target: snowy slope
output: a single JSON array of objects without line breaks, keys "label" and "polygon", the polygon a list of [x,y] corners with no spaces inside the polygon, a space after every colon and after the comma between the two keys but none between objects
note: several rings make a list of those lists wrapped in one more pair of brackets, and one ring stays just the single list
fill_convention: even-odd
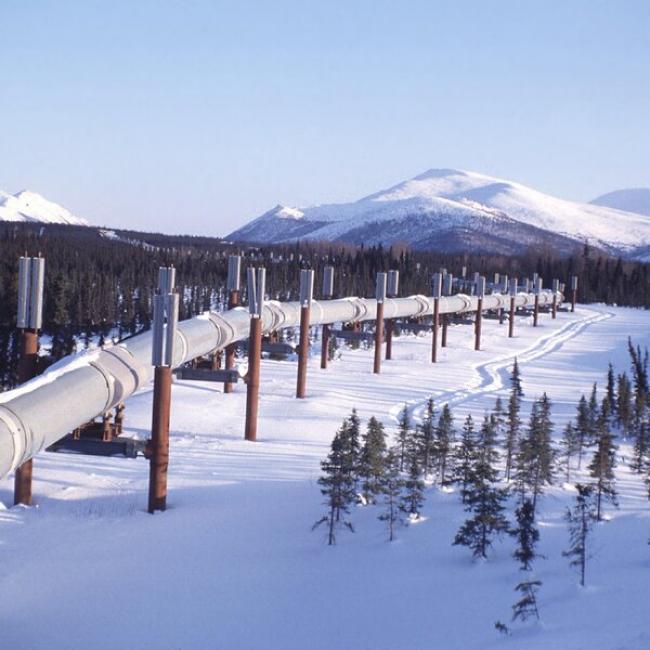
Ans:
[{"label": "snowy slope", "polygon": [[33,191],[25,190],[13,195],[7,193],[0,190],[0,221],[53,223],[88,226],[88,222],[84,219],[73,215],[70,211],[58,204],[48,200]]},{"label": "snowy slope", "polygon": [[[341,532],[337,547],[325,546],[322,531],[310,527],[324,513],[317,478],[334,432],[355,405],[364,423],[374,414],[395,434],[395,416],[406,402],[417,419],[428,396],[451,403],[458,428],[467,412],[480,419],[497,397],[507,398],[507,372],[516,354],[522,369],[525,418],[532,400],[548,390],[558,437],[581,393],[589,391],[594,381],[602,382],[610,359],[618,373],[628,369],[627,335],[642,345],[650,345],[650,317],[647,311],[593,306],[559,314],[556,322],[544,315],[536,329],[526,317],[517,320],[516,338],[508,340],[496,320],[484,320],[484,350],[474,353],[472,327],[453,325],[435,370],[429,360],[431,336],[402,336],[393,341],[393,360],[384,364],[381,375],[373,375],[371,350],[349,351],[321,372],[316,347],[309,366],[307,399],[294,399],[296,362],[263,360],[259,443],[242,441],[246,394],[241,384],[228,396],[214,383],[174,382],[172,402],[169,510],[151,517],[145,512],[148,469],[146,461],[43,453],[35,460],[34,487],[38,508],[11,508],[11,481],[0,482],[0,548],[1,647],[65,650],[132,648],[156,649],[299,650],[365,649],[380,650],[581,650],[644,649],[650,647],[647,620],[650,512],[641,477],[629,473],[623,460],[630,446],[621,445],[617,471],[620,509],[607,508],[609,520],[594,527],[585,589],[561,552],[569,545],[564,513],[576,493],[561,482],[541,497],[538,522],[541,536],[535,575],[543,582],[539,595],[541,623],[515,624],[512,636],[502,637],[492,628],[496,619],[508,623],[520,573],[511,555],[514,543],[506,537],[498,541],[487,562],[472,562],[466,549],[452,546],[453,536],[465,517],[458,494],[429,487],[422,522],[397,531],[397,540],[390,545],[376,507],[353,509],[354,534]],[[129,433],[146,436],[151,423],[151,390],[149,386],[127,401],[126,422]],[[587,473],[574,471],[572,481],[587,479]]]},{"label": "snowy slope", "polygon": [[650,188],[632,188],[614,191],[603,195],[591,201],[592,204],[608,207],[644,215],[650,215]]},{"label": "snowy slope", "polygon": [[558,199],[517,183],[472,172],[448,169],[434,169],[395,186],[348,204],[330,204],[298,209],[279,205],[228,236],[233,240],[284,241],[301,238],[349,241],[355,243],[381,241],[386,244],[404,240],[416,247],[431,247],[434,238],[444,242],[447,237],[469,232],[473,237],[464,237],[466,246],[476,240],[483,249],[482,239],[497,229],[499,238],[513,251],[523,246],[546,244],[557,245],[563,249],[586,242],[604,249],[633,256],[638,249],[650,245],[650,217],[608,208]]}]

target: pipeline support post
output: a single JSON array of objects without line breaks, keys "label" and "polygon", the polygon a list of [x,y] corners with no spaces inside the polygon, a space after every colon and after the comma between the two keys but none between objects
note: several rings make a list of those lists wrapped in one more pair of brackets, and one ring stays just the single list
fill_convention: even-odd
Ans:
[{"label": "pipeline support post", "polygon": [[174,361],[175,342],[178,319],[179,295],[174,291],[175,281],[175,269],[171,267],[160,267],[159,272],[158,292],[154,297],[154,315],[152,333],[152,365],[154,365],[154,383],[152,415],[151,444],[148,452],[150,463],[148,513],[166,510],[169,457],[169,437],[171,402],[172,368]]},{"label": "pipeline support post", "polygon": [[[21,257],[19,261],[19,275],[17,321],[17,327],[21,330],[20,345],[20,356],[18,364],[18,381],[22,384],[37,375],[38,345],[38,332],[42,326],[43,293],[45,260],[43,258]],[[14,479],[14,505],[32,505],[32,487],[33,463],[31,458],[16,469]]]},{"label": "pipeline support post", "polygon": [[437,362],[438,336],[440,320],[440,300],[442,292],[442,277],[441,273],[434,273],[432,279],[433,314],[432,343],[432,349],[431,358],[433,364]]},{"label": "pipeline support post", "polygon": [[577,300],[578,282],[578,276],[575,275],[571,277],[571,290],[572,294],[571,301],[571,312],[574,314]]},{"label": "pipeline support post", "polygon": [[296,397],[301,399],[305,397],[306,391],[306,380],[309,355],[309,341],[310,319],[311,305],[313,298],[313,294],[314,274],[313,270],[301,270],[300,277],[300,322],[297,377]]},{"label": "pipeline support post", "polygon": [[383,341],[384,309],[384,304],[386,296],[387,284],[387,273],[379,272],[376,277],[376,316],[375,339],[374,364],[373,369],[374,374],[379,374],[381,371],[382,345]]},{"label": "pipeline support post", "polygon": [[538,326],[539,314],[539,299],[542,289],[542,278],[536,275],[533,286],[534,288],[534,303],[533,322],[533,326],[536,327]]},{"label": "pipeline support post", "polygon": [[261,363],[262,333],[262,318],[264,305],[265,283],[265,268],[251,268],[247,270],[249,305],[250,327],[248,355],[248,369],[245,427],[245,441],[257,441],[258,412]]},{"label": "pipeline support post", "polygon": [[482,320],[482,314],[483,300],[485,293],[486,280],[484,276],[480,276],[477,281],[476,285],[477,289],[477,308],[475,324],[475,350],[479,351],[481,348]]},{"label": "pipeline support post", "polygon": [[[395,270],[391,270],[388,272],[387,283],[387,295],[391,298],[397,298],[399,291],[399,271]],[[394,324],[394,319],[387,319],[385,322],[385,335],[386,343],[385,360],[392,360],[392,347]]]},{"label": "pipeline support post", "polygon": [[[239,304],[241,265],[241,257],[238,255],[233,255],[228,257],[228,274],[227,279],[228,301],[228,309],[235,309]],[[232,343],[226,347],[225,358],[225,370],[234,370],[236,358],[236,345]],[[234,384],[230,382],[224,382],[224,393],[232,393],[234,388]]]},{"label": "pipeline support post", "polygon": [[[323,272],[323,280],[322,295],[324,299],[332,299],[334,292],[334,267],[329,265],[324,267]],[[327,369],[329,353],[330,328],[329,324],[323,324],[321,331],[321,369]]]},{"label": "pipeline support post", "polygon": [[557,297],[559,290],[559,279],[554,279],[552,283],[552,289],[553,293],[551,310],[552,318],[555,320],[557,316]]},{"label": "pipeline support post", "polygon": [[515,307],[517,291],[518,278],[514,278],[509,288],[510,302],[509,318],[508,329],[508,337],[513,339],[514,335]]}]

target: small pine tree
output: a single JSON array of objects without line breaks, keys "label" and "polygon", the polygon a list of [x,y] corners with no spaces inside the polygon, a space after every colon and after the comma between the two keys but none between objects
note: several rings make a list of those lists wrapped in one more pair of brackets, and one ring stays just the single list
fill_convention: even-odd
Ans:
[{"label": "small pine tree", "polygon": [[614,506],[618,506],[614,472],[616,448],[605,416],[603,415],[599,420],[597,427],[597,447],[589,467],[591,477],[595,479],[595,487],[597,520],[602,521],[602,502],[604,498],[609,500]]},{"label": "small pine tree", "polygon": [[424,502],[424,491],[425,485],[422,479],[422,472],[419,463],[419,456],[414,445],[408,445],[407,450],[406,459],[407,475],[404,481],[404,491],[400,503],[400,509],[412,519],[416,520],[420,518],[421,509]]},{"label": "small pine tree", "polygon": [[543,583],[538,580],[527,580],[519,583],[514,589],[521,594],[521,598],[513,605],[513,621],[519,619],[523,621],[533,617],[539,621],[539,613],[537,603],[537,592]]},{"label": "small pine tree", "polygon": [[466,491],[466,509],[472,516],[461,526],[452,544],[468,546],[475,557],[487,558],[487,552],[491,548],[494,536],[508,531],[508,523],[503,513],[507,492],[497,486],[498,474],[495,463],[498,458],[494,430],[490,418],[486,416],[481,431],[471,473],[471,482]]},{"label": "small pine tree", "polygon": [[532,561],[538,556],[535,550],[535,548],[539,540],[539,532],[535,526],[535,511],[532,502],[526,498],[516,510],[515,514],[517,523],[517,527],[511,533],[515,538],[518,545],[513,553],[513,557],[520,563],[520,570],[525,571],[532,571]]},{"label": "small pine tree", "polygon": [[334,545],[336,541],[336,531],[341,525],[353,531],[353,525],[342,516],[349,513],[349,509],[355,498],[354,484],[350,476],[342,429],[347,426],[344,424],[334,438],[331,444],[331,450],[326,460],[320,464],[324,474],[318,481],[321,488],[321,493],[326,497],[324,502],[328,509],[328,513],[315,523],[312,530],[324,523],[328,525],[328,545]]},{"label": "small pine tree", "polygon": [[606,391],[607,398],[610,406],[611,411],[614,415],[616,412],[617,403],[615,387],[615,376],[613,366],[611,362],[608,365],[608,369]]},{"label": "small pine tree", "polygon": [[511,388],[506,413],[505,467],[506,481],[510,480],[515,457],[517,453],[521,427],[520,410],[521,412],[521,400],[523,393],[521,386],[521,378],[516,357],[510,379]]},{"label": "small pine tree", "polygon": [[411,426],[407,405],[405,404],[398,417],[398,431],[397,436],[399,459],[400,471],[404,471],[404,466],[408,441],[410,436]]},{"label": "small pine tree", "polygon": [[381,493],[381,480],[385,470],[386,443],[383,425],[373,416],[368,422],[366,432],[363,438],[363,445],[360,455],[359,474],[362,484],[361,488],[364,503],[369,504],[375,503],[377,495]]},{"label": "small pine tree", "polygon": [[393,541],[395,537],[395,529],[402,521],[400,504],[404,482],[400,474],[398,455],[391,449],[386,455],[384,466],[384,471],[379,481],[380,491],[383,496],[383,503],[384,507],[383,512],[378,516],[379,520],[387,522],[389,535],[389,541]]},{"label": "small pine tree", "polygon": [[574,456],[578,454],[579,450],[579,443],[577,431],[572,422],[568,422],[564,430],[560,443],[562,451],[561,454],[562,461],[566,469],[566,482],[569,483],[570,479],[571,461]]},{"label": "small pine tree", "polygon": [[417,428],[420,444],[421,466],[423,470],[425,477],[431,474],[433,466],[435,447],[435,412],[433,399],[431,397],[427,402],[424,416],[421,423]]},{"label": "small pine tree", "polygon": [[577,441],[578,469],[581,469],[583,455],[585,449],[590,443],[593,433],[592,427],[589,414],[589,406],[585,396],[583,394],[578,403],[575,428]]},{"label": "small pine tree", "polygon": [[565,517],[569,525],[570,541],[569,549],[563,552],[564,556],[570,558],[570,566],[578,568],[580,577],[580,586],[585,586],[586,563],[588,558],[587,545],[588,536],[592,528],[596,515],[593,499],[593,486],[582,484],[576,484],[577,494],[574,507],[567,510]]},{"label": "small pine tree", "polygon": [[468,414],[463,426],[460,442],[455,451],[455,458],[453,478],[453,482],[459,485],[463,504],[467,503],[467,499],[469,487],[472,481],[476,448],[476,436],[474,428],[473,418]]},{"label": "small pine tree", "polygon": [[443,486],[447,485],[449,470],[453,460],[452,453],[455,437],[452,412],[448,404],[444,404],[436,431],[435,453],[437,460],[440,485]]}]

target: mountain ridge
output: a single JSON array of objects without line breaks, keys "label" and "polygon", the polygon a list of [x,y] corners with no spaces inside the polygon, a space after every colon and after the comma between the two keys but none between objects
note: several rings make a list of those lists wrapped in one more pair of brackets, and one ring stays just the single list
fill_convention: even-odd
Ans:
[{"label": "mountain ridge", "polygon": [[23,190],[14,194],[10,194],[0,189],[0,221],[16,222],[51,223],[86,226],[90,225],[87,220],[77,216],[59,204],[44,198],[43,196],[30,190]]}]

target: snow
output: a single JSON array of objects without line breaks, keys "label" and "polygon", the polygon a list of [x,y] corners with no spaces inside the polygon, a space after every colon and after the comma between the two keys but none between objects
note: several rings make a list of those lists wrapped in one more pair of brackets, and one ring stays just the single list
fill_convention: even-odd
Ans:
[{"label": "snow", "polygon": [[591,201],[592,204],[609,207],[644,215],[650,215],[650,188],[630,188],[628,189],[616,190],[598,197]]},{"label": "snow", "polygon": [[86,220],[74,215],[68,210],[60,205],[46,199],[37,193],[27,190],[22,191],[12,195],[0,190],[0,221],[55,223],[89,226]]},{"label": "snow", "polygon": [[[370,223],[410,218],[416,223],[428,224],[424,217],[446,218],[445,223],[456,221],[460,227],[465,220],[509,218],[515,221],[597,246],[629,252],[639,247],[650,245],[650,217],[596,205],[578,203],[553,197],[518,183],[473,172],[449,169],[432,169],[414,178],[351,203],[331,204],[295,209],[306,223],[312,222],[318,227],[307,234],[300,232],[299,237],[328,240],[341,238],[350,231]],[[258,228],[266,223],[272,227],[274,219],[290,210],[284,206],[278,206],[240,230],[248,234],[252,224]],[[295,238],[296,233],[290,231],[287,238]],[[239,233],[232,233],[229,238],[237,238]],[[282,229],[277,235],[282,241]]]},{"label": "snow", "polygon": [[[492,628],[497,619],[509,624],[518,573],[509,538],[497,543],[489,562],[472,563],[467,549],[450,545],[464,516],[457,493],[428,489],[423,522],[397,531],[397,540],[390,545],[376,508],[358,508],[351,514],[356,533],[341,532],[337,547],[325,546],[323,531],[310,528],[323,512],[317,479],[333,433],[354,405],[364,421],[373,414],[391,428],[404,402],[418,418],[427,397],[452,402],[457,427],[467,412],[479,417],[507,390],[508,368],[516,354],[521,366],[526,405],[548,390],[558,433],[573,414],[579,395],[604,379],[610,359],[618,372],[627,368],[627,337],[650,346],[649,312],[596,305],[559,313],[556,322],[544,314],[536,330],[528,318],[518,318],[513,340],[495,320],[484,320],[483,351],[474,352],[472,327],[458,325],[449,329],[449,347],[440,350],[438,365],[429,364],[430,336],[404,336],[393,339],[393,361],[383,363],[381,375],[372,375],[372,350],[342,351],[342,358],[321,372],[317,356],[310,359],[307,400],[295,400],[295,362],[263,360],[258,443],[243,442],[244,386],[225,396],[217,385],[178,381],[173,386],[169,510],[153,517],[145,513],[148,464],[144,461],[40,453],[34,462],[34,490],[39,507],[0,509],[0,602],[2,647],[95,648],[199,648],[313,650],[337,648],[481,650],[504,649],[603,650],[650,647],[647,619],[650,514],[642,483],[621,464],[617,470],[621,508],[607,511],[612,520],[595,527],[585,590],[561,553],[569,541],[562,514],[574,495],[570,487],[555,487],[542,497],[540,508],[541,552],[547,559],[537,561],[541,624],[517,626],[508,638]],[[126,425],[130,433],[145,438],[150,426],[151,388],[144,389],[127,402]],[[11,481],[0,483],[0,503],[11,504]]]}]

